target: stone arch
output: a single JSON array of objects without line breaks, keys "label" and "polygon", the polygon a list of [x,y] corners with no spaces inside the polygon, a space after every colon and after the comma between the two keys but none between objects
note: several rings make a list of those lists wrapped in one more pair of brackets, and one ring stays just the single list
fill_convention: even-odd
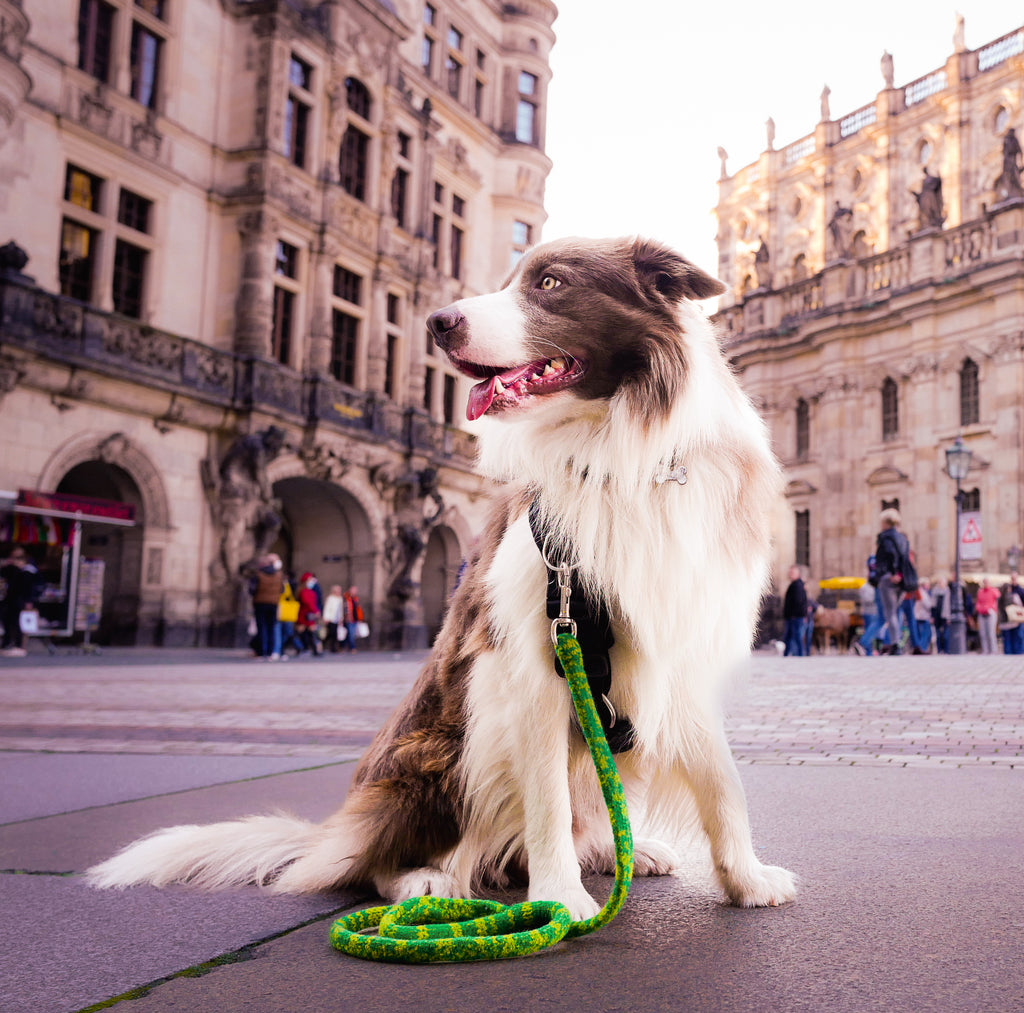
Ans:
[{"label": "stone arch", "polygon": [[161,474],[146,454],[122,433],[102,434],[95,432],[86,432],[72,438],[52,454],[41,470],[37,482],[41,490],[54,490],[68,472],[79,465],[91,461],[101,461],[118,466],[132,478],[140,493],[142,510],[147,527],[163,530],[171,529],[171,521],[169,501]]},{"label": "stone arch", "polygon": [[423,617],[428,643],[432,645],[440,630],[450,597],[456,586],[463,558],[458,539],[454,531],[445,524],[439,524],[431,530],[423,557],[420,576],[420,583]]}]

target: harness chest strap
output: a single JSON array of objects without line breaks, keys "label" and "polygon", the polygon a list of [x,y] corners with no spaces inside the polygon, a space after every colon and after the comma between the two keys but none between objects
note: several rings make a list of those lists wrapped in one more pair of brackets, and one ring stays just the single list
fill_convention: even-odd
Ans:
[{"label": "harness chest strap", "polygon": [[[594,601],[586,593],[570,561],[573,557],[544,530],[539,505],[536,498],[531,505],[529,519],[532,535],[547,569],[546,614],[553,622],[553,635],[562,631],[557,627],[565,622],[573,627],[572,633],[580,645],[587,678],[604,733],[612,753],[623,753],[633,747],[634,731],[629,719],[616,713],[609,700],[612,681],[612,675],[609,651],[614,642],[610,616],[603,598]],[[565,675],[556,653],[554,664],[556,673],[564,679]]]}]

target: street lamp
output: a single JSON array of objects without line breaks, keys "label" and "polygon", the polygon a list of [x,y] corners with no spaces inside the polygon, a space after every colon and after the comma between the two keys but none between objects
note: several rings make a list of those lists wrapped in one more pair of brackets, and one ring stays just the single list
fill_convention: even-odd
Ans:
[{"label": "street lamp", "polygon": [[947,475],[956,482],[956,513],[955,536],[954,583],[952,591],[950,627],[948,648],[950,654],[962,654],[966,652],[966,642],[965,621],[963,605],[963,592],[960,580],[960,528],[962,505],[961,481],[966,478],[969,471],[973,454],[963,443],[958,435],[953,446],[945,450]]}]

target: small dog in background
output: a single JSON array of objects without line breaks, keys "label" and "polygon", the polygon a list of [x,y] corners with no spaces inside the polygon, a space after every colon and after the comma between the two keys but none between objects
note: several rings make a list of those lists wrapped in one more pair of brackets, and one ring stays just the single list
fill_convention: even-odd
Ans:
[{"label": "small dog in background", "polygon": [[427,325],[456,368],[474,380],[466,414],[480,423],[480,467],[500,484],[489,520],[430,657],[410,693],[362,758],[343,807],[320,826],[285,816],[258,816],[224,823],[163,829],[89,871],[91,882],[100,888],[185,881],[209,888],[257,882],[280,892],[311,892],[343,886],[372,887],[392,901],[422,894],[465,896],[525,873],[530,899],[562,900],[579,920],[600,910],[581,882],[582,872],[612,872],[616,860],[608,818],[585,743],[575,727],[568,688],[555,673],[546,603],[547,569],[530,526],[531,507],[548,537],[572,548],[581,587],[611,618],[611,706],[632,724],[632,746],[616,757],[633,824],[636,874],[666,874],[678,864],[676,848],[696,818],[706,834],[719,883],[731,903],[746,907],[781,904],[795,896],[790,872],[760,863],[753,851],[744,792],[725,737],[717,699],[724,680],[747,660],[769,565],[769,518],[780,490],[780,474],[761,422],[729,369],[706,318],[692,302],[720,294],[723,286],[672,250],[651,241],[567,239],[538,246],[523,257],[501,291],[460,301],[432,315]]}]

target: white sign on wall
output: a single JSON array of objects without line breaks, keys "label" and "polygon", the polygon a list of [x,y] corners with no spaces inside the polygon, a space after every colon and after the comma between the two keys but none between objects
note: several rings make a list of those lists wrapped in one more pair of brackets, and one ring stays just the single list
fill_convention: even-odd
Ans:
[{"label": "white sign on wall", "polygon": [[983,542],[980,512],[974,511],[961,513],[958,544],[959,548],[959,559],[964,560],[980,560],[982,556],[982,546]]}]

